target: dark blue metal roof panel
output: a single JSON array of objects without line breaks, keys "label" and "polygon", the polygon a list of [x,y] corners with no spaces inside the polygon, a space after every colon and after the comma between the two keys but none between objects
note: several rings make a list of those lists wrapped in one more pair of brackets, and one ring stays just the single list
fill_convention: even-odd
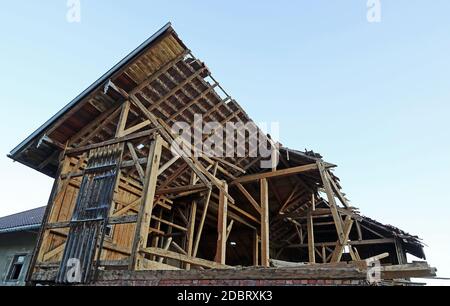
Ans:
[{"label": "dark blue metal roof panel", "polygon": [[38,229],[41,225],[45,211],[45,207],[40,207],[34,209],[19,213],[8,216],[2,217],[0,219],[0,234],[27,230]]}]

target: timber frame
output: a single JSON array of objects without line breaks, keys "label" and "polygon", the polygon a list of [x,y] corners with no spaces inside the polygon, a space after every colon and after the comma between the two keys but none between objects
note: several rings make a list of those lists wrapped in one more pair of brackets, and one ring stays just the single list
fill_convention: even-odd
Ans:
[{"label": "timber frame", "polygon": [[[333,173],[335,165],[325,162],[320,155],[313,152],[300,152],[279,146],[276,151],[280,158],[280,164],[272,169],[262,169],[259,164],[263,157],[252,157],[247,141],[245,157],[219,157],[197,156],[197,148],[172,132],[170,126],[177,121],[189,122],[193,127],[193,114],[201,114],[205,119],[220,122],[247,123],[252,122],[245,112],[212,76],[208,68],[191,53],[168,24],[10,153],[11,158],[55,178],[41,230],[28,274],[28,280],[32,281],[35,274],[44,272],[61,263],[73,218],[73,214],[90,156],[108,151],[113,146],[121,149],[117,178],[108,207],[108,214],[102,221],[102,239],[95,243],[94,273],[105,269],[152,270],[231,269],[236,266],[258,266],[267,268],[285,262],[317,264],[331,264],[343,261],[360,261],[381,254],[389,253],[381,259],[386,264],[407,264],[406,252],[425,259],[419,238],[359,215],[342,192],[339,180]],[[177,150],[176,143],[188,147],[189,155]],[[112,235],[104,235],[107,227]]]}]

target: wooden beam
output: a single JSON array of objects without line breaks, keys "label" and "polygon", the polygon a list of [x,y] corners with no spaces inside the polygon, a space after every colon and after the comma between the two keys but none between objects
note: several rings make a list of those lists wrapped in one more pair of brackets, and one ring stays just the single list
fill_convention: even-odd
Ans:
[{"label": "wooden beam", "polygon": [[[196,221],[197,207],[197,203],[196,201],[192,201],[191,206],[189,224],[187,234],[187,256],[192,257],[193,252],[194,238],[195,225]],[[190,270],[191,266],[188,262],[186,265],[186,270]]]},{"label": "wooden beam", "polygon": [[160,175],[165,171],[177,161],[178,161],[180,157],[178,156],[173,157],[170,161],[169,161],[162,166],[160,167],[159,172],[158,174]]},{"label": "wooden beam", "polygon": [[260,239],[257,231],[256,229],[253,233],[253,265],[255,266],[259,266],[259,257]]},{"label": "wooden beam", "polygon": [[348,246],[348,241],[350,232],[352,228],[353,222],[354,222],[350,216],[347,216],[345,221],[344,224],[344,243],[337,242],[337,245],[334,252],[332,257],[331,260],[332,263],[338,262],[341,260],[344,249],[347,244]]},{"label": "wooden beam", "polygon": [[333,216],[333,220],[334,220],[337,233],[340,244],[344,244],[345,243],[345,239],[343,230],[342,221],[341,217],[337,209],[337,206],[335,200],[334,194],[331,187],[330,183],[326,174],[326,169],[323,163],[319,161],[318,160],[317,164],[327,196],[329,205]]},{"label": "wooden beam", "polygon": [[[167,250],[169,250],[171,243],[172,245],[173,237],[169,237],[165,243],[164,248],[162,249]],[[164,259],[163,257],[160,257],[158,260],[159,263],[163,263]]]},{"label": "wooden beam", "polygon": [[141,203],[141,199],[139,198],[134,201],[130,203],[113,213],[113,217],[121,216],[128,212],[130,210],[137,207],[136,206]]},{"label": "wooden beam", "polygon": [[187,228],[174,223],[167,220],[166,220],[154,215],[152,215],[152,219],[162,223],[168,225],[172,227],[180,230],[184,232],[187,232],[188,230]]},{"label": "wooden beam", "polygon": [[260,187],[261,197],[260,195],[261,203],[261,265],[264,267],[270,267],[270,262],[269,229],[269,204],[268,183],[266,178],[262,178],[260,182]]},{"label": "wooden beam", "polygon": [[128,142],[127,141],[127,146],[134,162],[134,164],[137,170],[139,176],[141,180],[141,182],[144,182],[145,180],[145,173],[140,163],[139,164],[139,159],[135,150],[132,143]]},{"label": "wooden beam", "polygon": [[173,246],[178,252],[184,254],[182,255],[187,255],[187,252],[180,246],[174,241],[172,241],[172,244]]},{"label": "wooden beam", "polygon": [[144,258],[143,262],[143,266],[142,269],[145,270],[167,271],[171,271],[172,270],[177,271],[175,270],[180,270],[179,268],[171,266],[172,265],[165,264],[159,260],[164,260],[164,258],[162,257],[157,261],[148,260]]},{"label": "wooden beam", "polygon": [[177,260],[181,262],[188,263],[192,265],[213,269],[232,269],[232,267],[222,264],[198,258],[196,258],[170,251],[157,248],[147,248],[139,250],[143,253],[154,255],[161,257]]},{"label": "wooden beam", "polygon": [[[349,241],[348,244],[352,246],[363,246],[381,244],[394,244],[394,241],[395,242],[393,238],[386,238],[382,239],[374,239],[358,241]],[[316,247],[324,245],[325,246],[331,247],[335,247],[336,245],[336,241],[332,242],[327,242],[315,243]],[[292,244],[285,246],[288,248],[308,248],[308,244]]]},{"label": "wooden beam", "polygon": [[[108,223],[109,225],[122,224],[126,224],[135,223],[137,220],[137,215],[127,215],[123,216],[112,216],[108,218]],[[71,221],[64,221],[66,222],[49,223],[45,225],[46,230],[47,229],[56,229],[69,228],[71,224]]]},{"label": "wooden beam", "polygon": [[294,187],[291,192],[287,198],[283,203],[280,209],[279,210],[279,214],[284,214],[284,211],[291,202],[291,201],[295,195],[299,188],[300,184],[301,183],[297,183]]},{"label": "wooden beam", "polygon": [[157,180],[162,148],[160,135],[156,135],[156,139],[152,141],[149,152],[148,159],[141,206],[136,227],[135,237],[134,237],[132,253],[130,264],[130,268],[133,270],[139,269],[142,263],[140,259],[144,258],[138,252],[139,249],[146,248],[147,244],[150,222],[154,205],[154,200],[156,188]]},{"label": "wooden beam", "polygon": [[242,184],[238,183],[236,183],[236,186],[247,199],[252,205],[259,214],[261,214],[261,208],[260,206],[250,193],[248,192]]},{"label": "wooden beam", "polygon": [[347,200],[342,193],[333,179],[330,174],[328,170],[326,172],[325,170],[326,176],[327,176],[336,195],[345,208],[349,208],[350,206]]},{"label": "wooden beam", "polygon": [[218,233],[216,253],[215,260],[216,262],[224,265],[226,261],[226,246],[227,226],[228,204],[228,200],[225,194],[225,192],[228,192],[228,186],[224,181],[223,186],[224,191],[220,191],[219,199],[218,222],[217,229]]},{"label": "wooden beam", "polygon": [[[123,255],[130,256],[130,253],[128,249],[121,247],[118,246],[108,241],[105,241],[103,245],[103,248],[107,250],[119,253]],[[51,234],[54,234],[63,237],[67,237],[67,233],[64,231],[60,229],[52,229],[50,230],[49,230]]]},{"label": "wooden beam", "polygon": [[234,220],[231,220],[227,228],[226,241],[228,241],[230,234],[232,230],[234,224]]},{"label": "wooden beam", "polygon": [[121,107],[121,105],[117,105],[104,112],[101,114],[87,125],[83,127],[80,131],[69,139],[68,144],[69,147],[74,145],[75,142],[79,140],[85,135],[87,134],[94,129],[94,127],[98,126],[102,126],[102,124],[101,123],[114,114],[118,113]]},{"label": "wooden beam", "polygon": [[125,101],[122,106],[122,108],[118,123],[117,125],[115,137],[117,138],[123,136],[123,132],[125,129],[130,109],[130,103],[129,101]]},{"label": "wooden beam", "polygon": [[[199,245],[203,231],[203,229],[207,214],[212,194],[212,188],[210,188],[205,198],[202,214],[199,225],[198,224],[197,234],[194,245],[193,252],[193,256],[196,257],[198,251]],[[213,172],[213,176],[216,176],[217,174],[218,163],[216,162],[214,166]]]},{"label": "wooden beam", "polygon": [[[161,134],[168,143],[174,142],[175,140],[169,132],[165,130],[161,124],[155,116],[134,96],[130,96],[132,101],[140,110],[152,123],[156,127],[160,129]],[[176,153],[181,156],[181,157],[196,174],[205,185],[209,187],[212,185],[206,178],[202,172],[198,169],[198,165],[195,165],[193,161],[187,157],[185,155],[177,146],[172,146],[177,152]]]},{"label": "wooden beam", "polygon": [[110,140],[94,144],[93,144],[78,148],[69,149],[66,151],[66,155],[73,155],[84,152],[101,147],[103,147],[119,143],[130,141],[138,138],[142,138],[147,137],[154,134],[158,130],[156,129],[152,129],[148,130],[129,135],[122,137],[115,138]]},{"label": "wooden beam", "polygon": [[204,191],[209,189],[203,184],[198,184],[196,185],[191,185],[176,187],[171,188],[159,189],[156,191],[156,195],[172,194],[176,194],[189,191],[194,191],[199,192]]},{"label": "wooden beam", "polygon": [[126,136],[136,132],[146,127],[152,123],[148,120],[146,120],[129,128],[125,130],[121,133],[121,136]]},{"label": "wooden beam", "polygon": [[62,243],[57,247],[50,251],[45,254],[44,254],[43,258],[43,262],[47,262],[48,261],[53,257],[63,252],[65,248],[65,243]]},{"label": "wooden beam", "polygon": [[293,175],[318,169],[317,164],[309,164],[307,165],[280,170],[269,172],[256,174],[244,176],[240,177],[233,181],[230,185],[234,185],[238,183],[242,184],[260,180],[261,179],[265,179],[276,178]]}]

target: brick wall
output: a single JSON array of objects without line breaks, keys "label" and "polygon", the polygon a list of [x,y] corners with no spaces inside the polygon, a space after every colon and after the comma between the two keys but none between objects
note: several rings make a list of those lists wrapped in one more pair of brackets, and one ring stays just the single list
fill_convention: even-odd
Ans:
[{"label": "brick wall", "polygon": [[363,286],[367,285],[367,282],[363,280],[299,280],[225,280],[148,280],[129,280],[117,279],[115,280],[103,280],[96,283],[97,286],[163,286],[167,287],[174,286]]}]

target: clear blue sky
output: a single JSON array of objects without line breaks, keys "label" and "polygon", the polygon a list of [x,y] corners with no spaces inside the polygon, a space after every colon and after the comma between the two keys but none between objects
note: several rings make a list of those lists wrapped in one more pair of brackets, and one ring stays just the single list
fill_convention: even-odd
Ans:
[{"label": "clear blue sky", "polygon": [[19,164],[14,164],[5,156],[11,149],[144,40],[168,21],[172,21],[176,30],[195,55],[207,63],[214,75],[255,121],[279,121],[281,125],[281,138],[284,145],[302,150],[306,148],[320,152],[326,160],[339,165],[337,172],[352,203],[367,215],[421,236],[429,247],[426,251],[430,263],[438,267],[441,275],[450,277],[449,252],[450,196],[448,192],[450,161],[450,74],[450,0],[382,0],[382,18],[380,23],[368,23],[366,17],[366,0],[333,1],[325,0],[291,1],[169,1],[133,1],[81,0],[81,23],[66,22],[66,0],[38,1],[2,1],[0,12],[0,68],[0,101],[2,108],[0,158],[2,204],[0,208],[0,216],[46,204],[51,186],[50,179]]}]

